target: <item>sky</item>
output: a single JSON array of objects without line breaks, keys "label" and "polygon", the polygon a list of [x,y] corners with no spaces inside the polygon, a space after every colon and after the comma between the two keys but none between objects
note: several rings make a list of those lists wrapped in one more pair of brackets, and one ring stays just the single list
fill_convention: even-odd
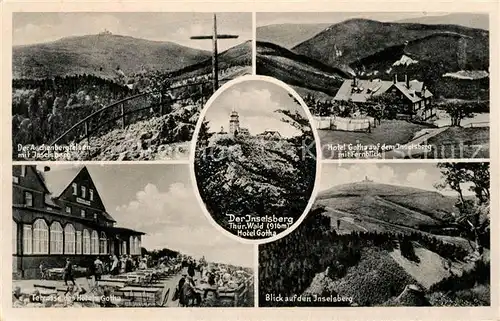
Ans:
[{"label": "sky", "polygon": [[[253,245],[243,244],[229,238],[218,231],[204,214],[196,199],[191,183],[188,164],[135,164],[116,165],[86,165],[108,213],[117,221],[117,226],[134,229],[147,233],[142,239],[142,246],[149,250],[167,248],[197,257],[205,256],[208,261],[212,261],[252,267],[254,258]],[[51,165],[51,172],[67,168],[73,165]]]},{"label": "sky", "polygon": [[283,137],[290,137],[300,135],[299,131],[287,123],[280,120],[285,117],[284,115],[274,112],[279,109],[286,109],[298,112],[305,117],[302,107],[291,98],[287,90],[273,83],[260,80],[252,80],[238,83],[228,88],[219,95],[208,108],[204,118],[209,121],[210,131],[219,132],[222,126],[225,131],[229,131],[229,118],[230,114],[233,109],[238,112],[239,116],[240,127],[248,128],[251,135],[256,135],[268,130],[278,130]]},{"label": "sky", "polygon": [[[57,40],[64,37],[96,34],[106,29],[116,34],[158,41],[169,41],[190,47],[212,51],[212,44],[210,40],[189,40],[191,36],[212,34],[213,20],[213,13],[152,13],[147,12],[143,13],[138,12],[132,13],[114,13],[110,12],[100,13],[59,13],[39,12],[37,13],[15,13],[13,17],[13,45],[21,45],[47,42]],[[222,51],[246,41],[252,39],[252,13],[217,13],[217,28],[219,34],[233,34],[238,35],[239,39],[218,40],[218,50]]]},{"label": "sky", "polygon": [[364,18],[387,22],[422,17],[422,16],[431,15],[436,16],[450,14],[448,13],[433,13],[411,12],[378,12],[374,13],[366,12],[361,13],[359,12],[298,12],[294,13],[288,12],[274,13],[268,12],[270,13],[257,13],[257,26],[264,26],[272,24],[293,23],[328,23],[332,24],[341,22],[353,18]]},{"label": "sky", "polygon": [[[364,180],[366,176],[374,182],[393,185],[399,185],[439,192],[446,195],[458,195],[452,190],[437,190],[434,185],[442,182],[440,171],[434,163],[388,163],[384,164],[378,163],[367,163],[347,164],[343,163],[335,164],[331,163],[329,164],[323,164],[320,183],[320,191],[325,190],[336,185],[358,182]],[[474,194],[468,191],[468,186],[463,186],[466,195]]]}]

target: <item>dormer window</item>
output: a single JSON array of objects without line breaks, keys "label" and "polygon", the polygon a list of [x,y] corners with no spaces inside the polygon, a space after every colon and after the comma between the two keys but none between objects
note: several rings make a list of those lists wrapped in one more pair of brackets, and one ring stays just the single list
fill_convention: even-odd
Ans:
[{"label": "dormer window", "polygon": [[24,195],[24,204],[29,207],[33,207],[33,194],[30,192],[25,192]]},{"label": "dormer window", "polygon": [[77,185],[76,183],[72,183],[73,195],[77,195]]},{"label": "dormer window", "polygon": [[85,200],[86,196],[86,188],[85,186],[81,186],[81,194],[82,198],[84,198]]}]

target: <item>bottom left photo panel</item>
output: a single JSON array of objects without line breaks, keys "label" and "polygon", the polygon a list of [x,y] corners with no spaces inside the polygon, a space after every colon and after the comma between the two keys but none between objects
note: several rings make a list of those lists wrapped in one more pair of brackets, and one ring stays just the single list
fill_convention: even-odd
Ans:
[{"label": "bottom left photo panel", "polygon": [[188,164],[162,164],[50,165],[36,164],[12,166],[12,287],[13,307],[215,307],[254,307],[254,245],[241,243],[221,234],[205,216],[193,190]]}]

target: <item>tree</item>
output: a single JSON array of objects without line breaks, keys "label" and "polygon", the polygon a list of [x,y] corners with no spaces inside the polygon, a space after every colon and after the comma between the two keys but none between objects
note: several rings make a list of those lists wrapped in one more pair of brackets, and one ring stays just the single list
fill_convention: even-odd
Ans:
[{"label": "tree", "polygon": [[365,111],[371,116],[377,119],[378,116],[379,122],[381,118],[390,119],[396,118],[397,114],[401,112],[405,108],[401,99],[395,93],[387,92],[380,95],[372,96],[368,99],[367,103],[368,103],[365,107]]},{"label": "tree", "polygon": [[467,102],[462,103],[455,101],[448,101],[442,104],[441,104],[440,108],[446,111],[446,113],[450,116],[451,120],[451,126],[461,126],[461,120],[465,118],[472,117],[474,114],[472,105]]},{"label": "tree", "polygon": [[[458,214],[453,215],[454,222],[453,227],[474,241],[475,245],[470,246],[481,255],[484,246],[489,247],[490,213],[489,207],[490,201],[490,193],[489,189],[490,181],[490,170],[489,163],[439,163],[438,165],[444,182],[435,186],[440,189],[450,188],[458,194],[457,204]],[[474,193],[475,199],[467,198],[464,194],[468,186],[469,191]]]}]

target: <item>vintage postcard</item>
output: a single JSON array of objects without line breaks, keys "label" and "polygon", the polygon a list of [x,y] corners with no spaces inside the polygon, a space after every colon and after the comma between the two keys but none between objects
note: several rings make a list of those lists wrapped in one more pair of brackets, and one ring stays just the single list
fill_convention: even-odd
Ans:
[{"label": "vintage postcard", "polygon": [[460,1],[441,3],[411,0],[402,4],[390,1],[352,2],[122,2],[2,2],[2,203],[2,297],[1,320],[416,320],[499,320],[498,141],[499,3],[495,1],[472,4]]}]

